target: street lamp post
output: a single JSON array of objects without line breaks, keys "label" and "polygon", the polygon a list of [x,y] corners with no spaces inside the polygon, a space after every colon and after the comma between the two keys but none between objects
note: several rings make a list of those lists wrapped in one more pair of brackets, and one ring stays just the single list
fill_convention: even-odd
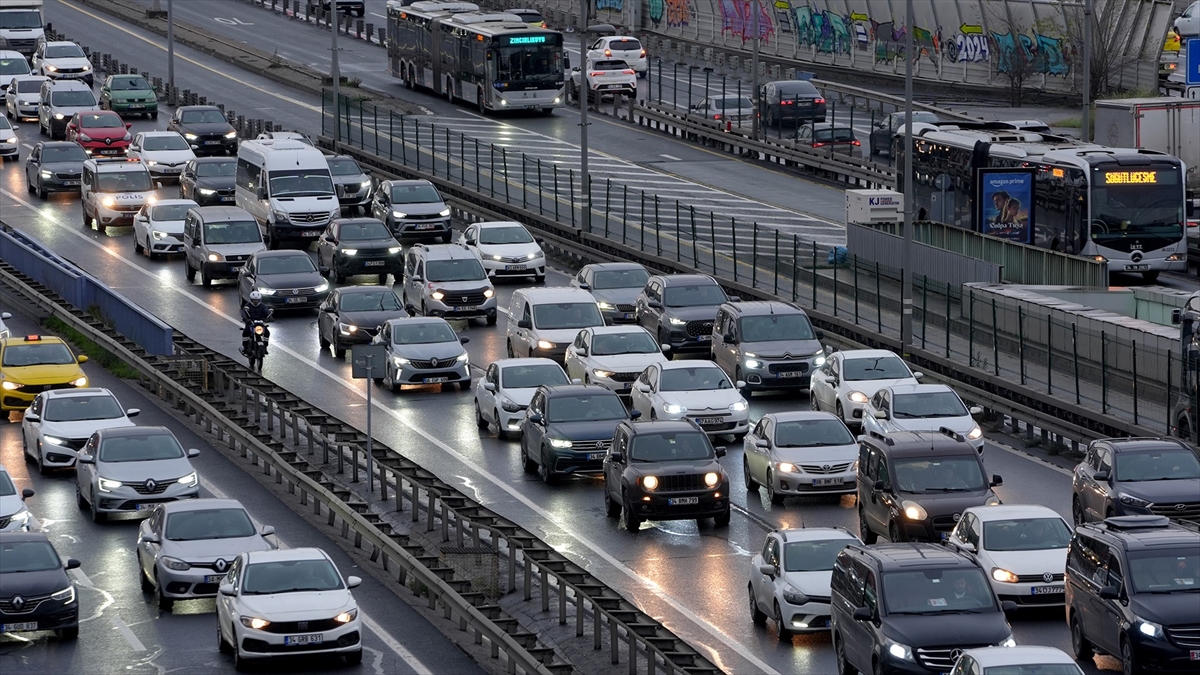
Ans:
[{"label": "street lamp post", "polygon": [[906,0],[905,87],[905,154],[903,183],[904,187],[904,241],[901,257],[901,297],[902,305],[901,328],[901,345],[903,354],[907,354],[912,342],[912,273],[910,269],[913,234],[913,198],[916,192],[913,183],[913,73],[914,50],[913,29],[913,0]]},{"label": "street lamp post", "polygon": [[333,97],[335,131],[334,142],[340,141],[340,72],[339,63],[338,30],[339,16],[336,3],[331,5],[331,17],[329,21],[332,31],[331,58],[331,73]]},{"label": "street lamp post", "polygon": [[587,65],[587,40],[589,35],[616,33],[616,28],[609,24],[587,25],[587,0],[581,0],[580,29],[580,83],[577,89],[580,109],[580,151],[581,185],[583,193],[581,224],[583,231],[591,233],[592,200],[588,162],[588,102],[590,90]]},{"label": "street lamp post", "polygon": [[168,30],[167,38],[168,44],[168,82],[172,89],[174,88],[174,29],[173,0],[167,0],[167,8]]},{"label": "street lamp post", "polygon": [[[760,0],[754,0],[753,7],[753,25],[752,82],[751,99],[757,102],[759,82],[760,25],[760,15],[761,11]],[[756,141],[759,137],[759,128],[760,122],[756,102],[754,113],[752,117],[752,136]]]},{"label": "street lamp post", "polygon": [[1093,11],[1092,0],[1084,0],[1084,13],[1083,78],[1082,97],[1083,105],[1081,131],[1082,142],[1091,142],[1090,104],[1091,100],[1091,67],[1092,15]]}]

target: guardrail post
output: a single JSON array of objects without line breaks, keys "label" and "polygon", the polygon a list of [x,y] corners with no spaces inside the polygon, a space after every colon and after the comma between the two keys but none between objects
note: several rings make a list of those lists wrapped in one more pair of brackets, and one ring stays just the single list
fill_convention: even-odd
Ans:
[{"label": "guardrail post", "polygon": [[1139,396],[1138,387],[1139,380],[1137,366],[1137,343],[1134,339],[1132,342],[1132,367],[1133,389],[1133,414],[1135,426],[1139,424],[1139,415],[1138,400]]},{"label": "guardrail post", "polygon": [[[1173,380],[1172,365],[1172,360],[1173,352],[1167,351],[1167,396],[1166,400],[1169,407],[1172,397],[1172,384]],[[1171,435],[1175,432],[1172,423],[1172,415],[1168,407],[1166,425],[1166,434]]]},{"label": "guardrail post", "polygon": [[334,445],[337,455],[338,463],[338,467],[337,471],[340,475],[344,473],[344,465],[345,461],[343,445],[340,443],[335,442]]},{"label": "guardrail post", "polygon": [[537,191],[538,197],[539,215],[543,215],[543,197],[544,187],[542,177],[542,167],[540,157],[534,159],[537,161]]},{"label": "guardrail post", "polygon": [[[1106,356],[1107,346],[1107,335],[1105,331],[1101,331],[1101,385],[1102,395],[1101,399],[1102,409],[1102,414],[1107,414],[1107,360]],[[1170,368],[1168,368],[1168,385],[1170,382]],[[1171,397],[1168,396],[1168,403]],[[1167,355],[1170,356],[1170,351]]]},{"label": "guardrail post", "polygon": [[717,244],[715,236],[715,216],[712,210],[709,211],[710,229],[710,235],[711,253],[713,274],[717,275]]},{"label": "guardrail post", "polygon": [[1052,377],[1053,371],[1053,318],[1048,316],[1047,319],[1047,390],[1048,394],[1053,395]]},{"label": "guardrail post", "polygon": [[[1000,371],[998,339],[997,318],[997,307],[994,295],[992,301],[992,336],[993,348],[994,374],[998,376]],[[1078,363],[1077,358],[1077,351],[1076,354],[1076,372]]]},{"label": "guardrail post", "polygon": [[608,616],[609,634],[611,657],[611,662],[615,664],[619,663],[619,651],[618,628],[617,623],[612,616]]},{"label": "guardrail post", "polygon": [[731,259],[733,270],[734,281],[738,282],[738,272],[737,231],[736,218],[731,216],[731,226],[730,230],[731,236],[731,247],[732,255]]},{"label": "guardrail post", "polygon": [[539,592],[542,608],[542,612],[549,612],[549,600],[550,592],[548,576],[548,572],[545,566],[539,566],[540,582],[540,592]]},{"label": "guardrail post", "polygon": [[662,251],[661,221],[659,211],[659,197],[657,193],[654,196],[654,220],[655,232],[656,254],[661,257]]},{"label": "guardrail post", "polygon": [[853,254],[852,259],[854,283],[853,290],[854,316],[854,320],[856,324],[859,323],[859,272],[857,254]]},{"label": "guardrail post", "polygon": [[602,615],[599,607],[594,602],[592,603],[593,619],[593,649],[599,651],[602,647],[602,636],[601,632],[602,628]]},{"label": "guardrail post", "polygon": [[795,303],[798,299],[798,287],[799,265],[798,259],[799,249],[798,235],[793,232],[792,261],[793,259],[792,270],[792,279],[791,300]]},{"label": "guardrail post", "polygon": [[976,361],[974,351],[975,306],[974,297],[974,289],[969,290],[969,308],[968,315],[969,319],[968,340],[968,362],[971,367],[975,367]]},{"label": "guardrail post", "polygon": [[505,194],[505,203],[511,203],[510,194],[510,182],[507,161],[506,148],[501,146],[501,152],[503,175]]},{"label": "guardrail post", "polygon": [[812,282],[812,308],[815,309],[818,307],[818,296],[817,291],[818,283],[817,260],[817,245],[815,241],[811,243],[811,260]]},{"label": "guardrail post", "polygon": [[697,238],[695,214],[695,209],[694,205],[689,205],[689,219],[691,231],[691,236],[693,252],[693,265],[699,270],[698,252],[697,248],[698,244]]},{"label": "guardrail post", "polygon": [[[1019,336],[1018,345],[1019,365],[1020,385],[1026,385],[1025,368],[1025,353],[1024,328],[1025,320],[1023,307],[1018,306],[1018,324]],[[1102,332],[1102,345],[1104,340]]]},{"label": "guardrail post", "polygon": [[419,521],[419,484],[414,480],[411,484],[411,496],[410,500],[412,513],[411,514],[411,522],[415,523]]},{"label": "guardrail post", "polygon": [[[922,274],[921,281],[922,300],[921,313],[922,320],[921,339],[921,348],[926,349],[926,338],[928,323],[927,305],[928,297],[928,277]],[[877,317],[877,330],[881,331],[881,313],[882,299],[879,293],[880,287],[878,264],[876,260],[876,295]]]},{"label": "guardrail post", "polygon": [[426,489],[426,532],[430,532],[434,530],[435,510],[435,505],[436,495],[432,490]]},{"label": "guardrail post", "polygon": [[1073,362],[1075,385],[1075,393],[1076,405],[1081,404],[1079,374],[1079,360],[1077,340],[1077,324],[1072,321],[1071,328],[1072,340]]},{"label": "guardrail post", "polygon": [[[568,192],[571,201],[574,201],[574,176],[573,169],[568,168],[568,175],[569,181],[568,188]],[[587,202],[589,195],[581,195],[581,211],[587,208]],[[570,208],[571,220],[571,225],[576,226],[576,212],[574,208]]]},{"label": "guardrail post", "polygon": [[835,258],[832,268],[833,274],[833,311],[834,317],[838,317],[839,293],[839,289],[838,270],[840,266]]},{"label": "guardrail post", "polygon": [[950,358],[950,350],[951,326],[952,322],[951,313],[951,284],[947,282],[945,291],[946,297],[945,318],[946,316],[945,337],[945,354],[946,358]]},{"label": "guardrail post", "polygon": [[524,573],[523,576],[523,598],[526,602],[532,599],[532,560],[524,551],[522,556]]},{"label": "guardrail post", "polygon": [[441,540],[443,543],[449,541],[449,509],[447,504],[445,501],[441,501],[441,529],[440,527]]},{"label": "guardrail post", "polygon": [[637,675],[637,637],[633,630],[627,630],[627,634],[629,651],[629,675]]},{"label": "guardrail post", "polygon": [[[673,63],[672,106],[673,108],[677,107],[676,93],[678,86],[678,74],[679,62]],[[661,93],[661,79],[660,81],[660,95]]]},{"label": "guardrail post", "polygon": [[774,231],[774,268],[773,272],[774,278],[773,293],[778,296],[779,278],[779,232],[776,228]]}]

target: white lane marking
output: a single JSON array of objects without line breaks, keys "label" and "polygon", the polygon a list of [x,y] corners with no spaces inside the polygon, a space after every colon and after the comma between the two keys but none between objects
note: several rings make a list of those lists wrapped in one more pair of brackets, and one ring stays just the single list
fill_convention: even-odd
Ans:
[{"label": "white lane marking", "polygon": [[673,161],[683,161],[682,159],[668,154],[660,154],[660,156]]},{"label": "white lane marking", "polygon": [[1059,466],[1049,461],[1018,449],[997,442],[993,439],[988,439],[989,443],[997,448],[1008,452],[1024,459],[1038,463],[1047,468],[1069,477],[1073,477],[1074,473],[1072,470]]},{"label": "white lane marking", "polygon": [[[373,633],[390,649],[407,664],[419,675],[434,675],[432,671],[414,654],[392,636],[383,626],[379,624],[360,608],[360,615],[362,623]],[[223,499],[231,499],[228,495],[203,477],[200,482],[203,487],[216,498]],[[276,534],[274,536],[281,548],[291,548],[280,535]]]},{"label": "white lane marking", "polygon": [[[559,517],[513,487],[503,478],[482,469],[478,463],[403,417],[398,411],[376,402],[375,406],[380,413],[390,416],[400,425],[415,433],[464,465],[471,468],[495,486],[559,529],[563,535],[579,542],[635,583],[668,601],[673,608],[703,630],[752,663],[761,672],[770,675],[782,675],[765,662],[745,652],[745,648],[710,622],[684,606],[683,602],[665,593],[660,585],[642,576],[609,553],[598,543],[573,532],[560,521]],[[137,265],[119,254],[106,248],[77,229],[55,219],[55,224],[95,246],[126,266],[156,281],[155,286],[179,293],[235,326],[242,326],[241,321],[216,309],[199,298],[176,286],[162,286],[158,275]],[[366,400],[359,385],[348,382],[316,361],[286,346],[277,346],[278,350],[309,366],[314,373],[320,373],[358,397]],[[8,191],[0,189],[1,193],[26,206],[34,207]]]},{"label": "white lane marking", "polygon": [[145,647],[124,621],[118,615],[114,615],[109,618],[113,626],[125,639],[130,645],[133,650],[137,652],[141,652],[145,651]]}]

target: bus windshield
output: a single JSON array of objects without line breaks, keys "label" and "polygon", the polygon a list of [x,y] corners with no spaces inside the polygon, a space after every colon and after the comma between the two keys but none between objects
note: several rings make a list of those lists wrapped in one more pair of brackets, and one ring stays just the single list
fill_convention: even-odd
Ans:
[{"label": "bus windshield", "polygon": [[1093,173],[1091,216],[1091,239],[1098,245],[1127,251],[1135,241],[1147,251],[1179,241],[1183,237],[1184,219],[1184,198],[1179,167],[1169,165],[1153,165],[1132,170],[1114,165],[1095,167]]},{"label": "bus windshield", "polygon": [[552,86],[563,81],[562,47],[558,45],[513,45],[495,48],[496,59],[489,61],[496,69],[495,81],[509,84],[530,83],[544,83]]}]

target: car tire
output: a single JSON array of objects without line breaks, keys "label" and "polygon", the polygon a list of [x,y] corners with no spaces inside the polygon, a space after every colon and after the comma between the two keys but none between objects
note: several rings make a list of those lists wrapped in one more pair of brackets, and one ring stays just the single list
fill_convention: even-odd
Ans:
[{"label": "car tire", "polygon": [[146,250],[142,243],[135,238],[134,237],[135,251],[135,255],[140,255],[144,254]]},{"label": "car tire", "polygon": [[339,360],[345,360],[346,348],[341,344],[339,339],[334,335],[331,346],[334,357]]},{"label": "car tire", "polygon": [[848,425],[850,423],[846,421],[843,405],[839,399],[836,405],[836,413],[839,419]]},{"label": "car tire", "polygon": [[75,492],[77,507],[82,510],[88,508],[88,502],[82,497],[77,478],[76,483]]},{"label": "car tire", "polygon": [[153,583],[147,575],[144,569],[140,551],[135,548],[136,553],[135,556],[137,560],[141,590],[144,593],[153,593],[155,588]]},{"label": "car tire", "polygon": [[185,277],[187,281],[191,284],[195,282],[196,272],[192,266],[189,260],[185,257]]},{"label": "car tire", "polygon": [[[235,672],[247,672],[250,667],[250,662],[241,656],[240,650],[235,643],[232,653]],[[234,635],[236,641],[236,632]]]},{"label": "car tire", "polygon": [[1073,657],[1078,661],[1087,661],[1093,659],[1094,655],[1094,651],[1091,645],[1082,632],[1082,628],[1076,615],[1072,613],[1069,623],[1071,651]]},{"label": "car tire", "polygon": [[464,380],[460,380],[458,384],[461,391],[467,391],[471,389],[472,384],[472,380],[469,378]]},{"label": "car tire", "polygon": [[166,596],[163,591],[162,583],[159,582],[156,574],[154,588],[154,601],[160,611],[169,612],[173,609],[174,600]]},{"label": "car tire", "polygon": [[201,285],[205,288],[211,288],[213,279],[207,271],[202,268],[200,272]]},{"label": "car tire", "polygon": [[29,177],[27,172],[26,174],[27,192],[30,194],[35,194],[37,190],[34,184]]},{"label": "car tire", "polygon": [[387,273],[382,273],[378,275],[378,284],[386,287],[389,274]]},{"label": "car tire", "polygon": [[37,465],[39,475],[44,476],[48,476],[51,472],[52,468],[46,465],[40,441],[36,447],[36,456],[33,458]]},{"label": "car tire", "polygon": [[766,483],[767,493],[770,503],[778,506],[783,504],[785,497],[777,492],[775,486],[775,480],[772,472],[768,471],[766,478]]},{"label": "car tire", "polygon": [[319,348],[323,351],[330,348],[331,344],[329,340],[325,339],[323,332],[318,327],[318,334]]},{"label": "car tire", "polygon": [[99,511],[94,496],[93,497],[89,504],[90,513],[92,522],[98,524],[105,523],[107,519],[107,514]]},{"label": "car tire", "polygon": [[896,522],[892,521],[888,527],[888,538],[891,543],[901,543],[901,539],[899,527]]},{"label": "car tire", "polygon": [[612,497],[606,486],[604,489],[604,499],[606,516],[610,518],[617,518],[620,514],[622,509],[621,504],[612,499]]},{"label": "car tire", "polygon": [[154,252],[150,242],[150,238],[148,234],[147,236],[144,245],[143,245],[146,252],[151,261],[156,261],[161,259],[163,257],[159,254]]},{"label": "car tire", "polygon": [[849,662],[846,658],[845,653],[844,641],[840,639],[838,635],[834,633],[833,638],[837,671],[837,675],[857,675],[857,671]]},{"label": "car tire", "polygon": [[541,285],[545,284],[545,280],[546,278],[544,274],[542,275],[535,275],[534,280],[536,284]]},{"label": "car tire", "polygon": [[363,658],[363,653],[362,648],[356,651],[344,654],[343,659],[347,665],[352,666],[360,664]]},{"label": "car tire", "polygon": [[767,615],[761,611],[757,604],[757,601],[752,584],[748,584],[748,604],[751,618],[754,625],[760,626],[765,625],[767,619]]},{"label": "car tire", "polygon": [[78,625],[59,629],[54,632],[60,641],[77,640],[79,633],[79,628]]},{"label": "car tire", "polygon": [[[545,461],[541,461],[538,468],[538,474],[543,483],[547,485],[556,485],[558,482],[558,476],[555,475],[548,462]],[[541,459],[545,459],[544,454]]]},{"label": "car tire", "polygon": [[536,473],[538,469],[538,465],[531,460],[526,449],[524,439],[522,439],[520,446],[520,454],[519,456],[523,472],[527,474],[532,474]]},{"label": "car tire", "polygon": [[494,409],[493,414],[496,421],[497,432],[496,435],[498,440],[506,441],[511,440],[512,434],[500,425],[500,417],[498,409]]},{"label": "car tire", "polygon": [[486,325],[491,326],[496,326],[498,319],[498,313],[494,313],[487,316],[486,319]]},{"label": "car tire", "polygon": [[785,627],[783,619],[783,615],[778,601],[775,601],[774,606],[775,615],[773,617],[777,625],[778,632],[777,637],[780,642],[791,642],[792,636],[792,632]]},{"label": "car tire", "polygon": [[622,509],[621,518],[623,526],[627,531],[637,533],[640,529],[641,521],[632,511],[631,504],[624,490],[622,492]]},{"label": "car tire", "polygon": [[392,393],[397,393],[400,391],[400,387],[393,378],[389,367],[385,366],[385,376],[383,382],[383,386],[388,389]]},{"label": "car tire", "polygon": [[810,390],[808,395],[809,403],[810,410],[818,412],[821,410],[820,407],[819,398]]},{"label": "car tire", "polygon": [[1084,524],[1085,516],[1081,505],[1078,496],[1074,496],[1072,500],[1072,508],[1071,508],[1073,524],[1077,526]]},{"label": "car tire", "polygon": [[151,120],[157,120],[158,118],[158,112],[156,111],[151,113],[150,112],[149,116]]},{"label": "car tire", "polygon": [[218,624],[217,630],[218,644],[218,651],[222,654],[228,654],[233,651],[231,647],[224,637]]},{"label": "car tire", "polygon": [[878,535],[871,530],[864,511],[860,505],[859,512],[859,522],[860,538],[866,545],[874,545],[878,540]]},{"label": "car tire", "polygon": [[1122,636],[1120,643],[1120,647],[1123,675],[1141,675],[1143,671],[1130,642],[1128,638]]},{"label": "car tire", "polygon": [[486,419],[482,417],[482,415],[477,398],[474,402],[474,411],[476,426],[482,430],[488,430],[489,424]]},{"label": "car tire", "polygon": [[508,358],[515,358],[513,347],[510,339],[506,343],[506,352]]},{"label": "car tire", "polygon": [[759,490],[759,484],[753,479],[747,459],[743,456],[743,463],[744,483],[745,487],[748,492],[755,492]]},{"label": "car tire", "polygon": [[38,184],[36,191],[38,197],[43,200],[48,199],[49,194],[44,185],[44,181],[39,177]]},{"label": "car tire", "polygon": [[723,527],[728,526],[731,520],[731,510],[726,508],[726,511],[714,517],[714,524],[719,527]]}]

